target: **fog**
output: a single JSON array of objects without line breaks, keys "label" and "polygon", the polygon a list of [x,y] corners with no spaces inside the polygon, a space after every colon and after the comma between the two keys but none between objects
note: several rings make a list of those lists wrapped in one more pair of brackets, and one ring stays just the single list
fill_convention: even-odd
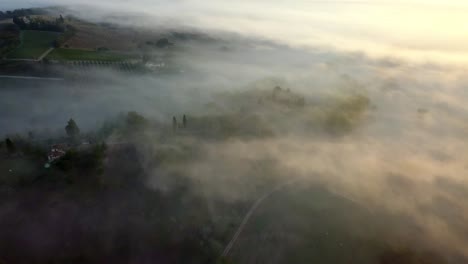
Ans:
[{"label": "fog", "polygon": [[[463,29],[466,25],[465,17],[468,7],[464,1],[451,0],[447,1],[421,1],[417,0],[405,1],[296,1],[292,3],[281,1],[206,1],[202,2],[189,0],[181,1],[147,1],[143,0],[131,1],[75,1],[71,0],[61,1],[48,0],[44,1],[21,1],[3,3],[2,9],[17,7],[42,6],[47,4],[68,5],[88,17],[103,18],[103,13],[99,9],[104,10],[108,13],[120,14],[124,11],[147,16],[147,20],[138,22],[150,26],[161,23],[179,24],[205,30],[213,30],[236,33],[269,39],[284,44],[311,48],[318,47],[363,53],[375,57],[399,57],[421,62],[447,62],[465,64],[467,57],[467,44]],[[125,19],[120,23],[134,23]]]},{"label": "fog", "polygon": [[[434,252],[441,255],[451,263],[461,263],[468,258],[468,185],[467,178],[468,119],[466,63],[468,44],[462,29],[468,8],[462,1],[412,1],[408,2],[302,1],[292,4],[281,1],[238,1],[234,3],[207,1],[140,1],[100,1],[96,3],[81,1],[17,1],[7,4],[7,8],[51,4],[70,4],[68,11],[87,19],[113,21],[129,26],[152,28],[151,22],[172,30],[192,30],[203,35],[202,39],[176,42],[174,48],[167,52],[166,63],[173,71],[128,76],[111,70],[100,70],[87,73],[88,82],[0,80],[0,134],[25,133],[29,130],[62,133],[67,120],[73,117],[84,131],[91,131],[119,113],[137,111],[149,119],[170,126],[173,117],[186,114],[190,117],[244,115],[258,116],[257,126],[264,126],[268,133],[246,137],[236,136],[207,141],[193,133],[176,142],[164,142],[178,151],[188,146],[200,152],[187,162],[176,162],[157,167],[152,163],[153,155],[162,147],[156,136],[145,134],[139,148],[139,162],[145,172],[145,184],[151,189],[166,192],[173,188],[172,173],[179,173],[197,182],[194,188],[208,200],[249,201],[285,182],[298,181],[287,187],[293,189],[312,182],[364,210],[374,222],[382,221],[383,226],[367,232],[379,235],[392,246]],[[305,107],[298,109],[270,104],[267,98],[276,86],[305,98]],[[336,132],[336,124],[330,124],[328,118],[333,115],[342,110],[350,127]],[[142,15],[134,20],[117,21],[115,15],[123,15],[123,10]],[[362,106],[354,106],[346,100],[356,95],[365,99]],[[387,229],[396,232],[390,236],[379,229]],[[90,12],[84,12],[94,5],[100,8]],[[259,170],[256,163],[267,164]],[[71,74],[66,70],[59,70],[61,74]],[[213,218],[219,212],[213,209]]]}]

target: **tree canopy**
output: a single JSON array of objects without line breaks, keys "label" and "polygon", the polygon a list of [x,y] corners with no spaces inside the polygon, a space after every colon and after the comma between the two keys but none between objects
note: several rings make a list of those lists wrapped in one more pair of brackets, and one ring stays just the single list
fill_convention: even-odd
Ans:
[{"label": "tree canopy", "polygon": [[6,138],[5,142],[8,154],[12,154],[16,152],[16,148],[13,142],[10,138]]},{"label": "tree canopy", "polygon": [[76,123],[73,119],[70,119],[68,122],[66,127],[65,128],[66,132],[68,136],[74,138],[79,135],[80,131]]}]

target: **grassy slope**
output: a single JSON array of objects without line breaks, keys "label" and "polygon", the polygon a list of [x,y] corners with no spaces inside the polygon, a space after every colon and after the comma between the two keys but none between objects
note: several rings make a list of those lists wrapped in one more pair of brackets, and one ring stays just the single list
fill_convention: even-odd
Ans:
[{"label": "grassy slope", "polygon": [[345,263],[374,263],[376,253],[382,250],[383,240],[378,240],[381,233],[374,231],[379,228],[375,221],[367,211],[355,204],[343,198],[336,196],[322,188],[301,184],[301,186],[292,186],[274,194],[262,204],[254,215],[237,242],[232,252],[235,263],[332,263],[336,264]]},{"label": "grassy slope", "polygon": [[8,58],[27,59],[36,59],[44,52],[51,47],[52,43],[60,34],[55,32],[35,31],[31,31],[27,30],[21,32],[22,40],[22,44],[18,48],[13,51],[7,56]]},{"label": "grassy slope", "polygon": [[0,161],[0,185],[3,184],[15,185],[22,181],[30,181],[34,178],[34,174],[37,168],[37,167],[34,161],[28,158],[2,158]]},{"label": "grassy slope", "polygon": [[59,60],[85,60],[108,61],[119,61],[133,58],[128,55],[111,52],[101,51],[84,50],[76,49],[71,49],[59,48],[61,49],[56,49],[50,53],[47,57],[48,59]]}]

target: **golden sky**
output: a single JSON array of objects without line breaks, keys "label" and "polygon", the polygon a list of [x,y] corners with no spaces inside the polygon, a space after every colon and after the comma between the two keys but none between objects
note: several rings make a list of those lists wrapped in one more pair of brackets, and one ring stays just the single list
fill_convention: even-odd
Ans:
[{"label": "golden sky", "polygon": [[193,27],[232,32],[255,37],[259,37],[294,46],[325,47],[345,51],[361,52],[372,57],[396,57],[421,62],[449,63],[466,64],[468,60],[468,0],[398,0],[394,1],[384,0],[296,0],[292,1],[278,0],[240,0],[236,1],[220,0],[135,0],[131,1],[117,0],[59,0],[5,0],[4,5],[10,7],[24,7],[34,5],[62,4],[99,6],[108,11],[120,11],[125,10],[145,13],[160,18],[168,18]]},{"label": "golden sky", "polygon": [[424,3],[417,1],[409,1],[405,3],[389,3],[385,1],[366,2],[362,1],[324,1],[316,2],[298,1],[294,3],[279,1],[275,4],[267,3],[263,1],[235,3],[231,5],[219,4],[212,4],[200,9],[206,16],[197,17],[197,22],[203,26],[218,29],[226,29],[240,33],[256,35],[293,45],[318,46],[331,47],[340,50],[362,52],[371,56],[404,58],[423,62],[460,63],[465,64],[468,60],[468,4],[461,1],[428,1]]}]

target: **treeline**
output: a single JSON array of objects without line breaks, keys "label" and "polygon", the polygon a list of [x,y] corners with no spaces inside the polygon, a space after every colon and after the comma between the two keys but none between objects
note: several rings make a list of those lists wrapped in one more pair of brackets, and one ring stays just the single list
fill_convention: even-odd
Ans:
[{"label": "treeline", "polygon": [[16,17],[28,16],[33,15],[44,15],[48,13],[43,9],[37,8],[29,8],[27,9],[18,9],[11,11],[5,11],[7,12],[0,11],[0,20],[4,19],[8,19]]},{"label": "treeline", "polygon": [[55,48],[57,48],[61,47],[72,37],[76,34],[76,28],[70,25],[65,25],[64,28],[63,34],[62,34],[55,40],[53,44]]},{"label": "treeline", "polygon": [[33,18],[28,16],[23,17],[17,16],[13,16],[13,23],[20,27],[20,29],[25,30],[37,30],[46,31],[61,32],[65,32],[66,28],[65,22],[64,18],[60,14],[60,17],[54,20],[49,20],[38,17]]},{"label": "treeline", "polygon": [[1,25],[0,23],[0,56],[7,53],[8,52],[17,47],[20,43],[20,29],[17,25],[11,24],[7,24]]}]

